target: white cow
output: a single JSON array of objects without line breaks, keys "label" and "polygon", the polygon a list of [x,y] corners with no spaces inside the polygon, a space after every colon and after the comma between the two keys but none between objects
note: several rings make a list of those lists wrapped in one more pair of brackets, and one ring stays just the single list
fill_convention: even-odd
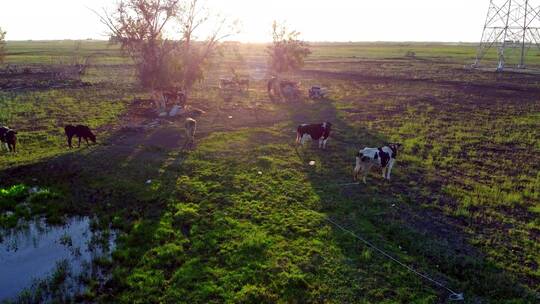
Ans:
[{"label": "white cow", "polygon": [[197,126],[197,121],[190,117],[186,119],[185,123],[186,141],[184,145],[185,148],[192,148],[194,144],[195,140],[195,134]]}]

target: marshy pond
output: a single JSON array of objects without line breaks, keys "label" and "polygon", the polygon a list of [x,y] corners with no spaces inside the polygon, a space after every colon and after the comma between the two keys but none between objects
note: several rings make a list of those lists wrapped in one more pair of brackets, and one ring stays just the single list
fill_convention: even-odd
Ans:
[{"label": "marshy pond", "polygon": [[109,231],[100,231],[94,228],[93,221],[90,217],[77,217],[67,220],[65,224],[60,226],[52,226],[47,224],[44,219],[38,219],[23,224],[23,228],[0,231],[0,302],[30,299],[47,302],[53,298],[67,299],[84,292],[85,283],[90,277],[94,280],[105,280],[106,276],[99,267],[95,266],[95,261],[101,259],[108,259],[115,246],[116,233]]}]

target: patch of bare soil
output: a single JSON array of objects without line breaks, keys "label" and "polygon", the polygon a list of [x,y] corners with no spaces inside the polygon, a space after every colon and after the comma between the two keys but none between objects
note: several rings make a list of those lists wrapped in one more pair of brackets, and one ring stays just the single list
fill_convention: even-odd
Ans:
[{"label": "patch of bare soil", "polygon": [[490,92],[504,90],[521,93],[528,96],[540,94],[540,88],[512,83],[497,82],[491,83],[477,83],[455,80],[436,80],[432,78],[413,78],[397,76],[381,76],[350,72],[338,72],[315,70],[305,70],[302,74],[310,77],[321,78],[327,78],[343,80],[352,80],[372,84],[376,83],[380,84],[413,83],[428,83],[438,85],[444,85],[451,86],[468,91],[469,93]]},{"label": "patch of bare soil", "polygon": [[235,130],[250,127],[262,127],[271,126],[280,122],[287,121],[289,117],[284,110],[270,110],[265,108],[260,105],[245,105],[229,103],[214,105],[205,100],[194,99],[187,105],[185,112],[175,116],[170,116],[160,117],[155,108],[152,100],[146,99],[135,99],[130,105],[126,114],[121,117],[119,125],[110,128],[121,133],[140,132],[152,129],[169,126],[183,127],[184,122],[187,117],[195,118],[198,122],[197,135],[202,136],[208,135],[214,132],[219,132]]},{"label": "patch of bare soil", "polygon": [[41,90],[67,88],[77,88],[90,86],[90,84],[82,81],[78,72],[75,67],[71,67],[67,66],[63,67],[34,67],[16,68],[10,67],[0,71],[0,91],[20,91]]}]

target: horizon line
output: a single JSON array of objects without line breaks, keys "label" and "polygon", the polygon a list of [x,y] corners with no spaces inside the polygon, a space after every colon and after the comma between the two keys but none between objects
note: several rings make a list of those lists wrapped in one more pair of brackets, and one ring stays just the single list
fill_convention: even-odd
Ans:
[{"label": "horizon line", "polygon": [[[364,43],[431,43],[442,44],[446,43],[461,44],[479,44],[479,41],[439,41],[431,40],[433,41],[425,40],[427,41],[417,40],[359,40],[355,41],[351,40],[345,41],[329,41],[316,41],[302,40],[308,43],[323,43],[334,44],[341,43],[345,44]],[[105,42],[109,42],[109,40],[103,39],[95,39],[91,38],[81,39],[71,39],[15,39],[5,40],[5,43],[14,42],[51,42],[74,41],[86,41]],[[257,41],[248,41],[230,40],[226,40],[221,43],[230,43],[253,44],[268,44],[273,43],[270,41],[265,42]]]}]

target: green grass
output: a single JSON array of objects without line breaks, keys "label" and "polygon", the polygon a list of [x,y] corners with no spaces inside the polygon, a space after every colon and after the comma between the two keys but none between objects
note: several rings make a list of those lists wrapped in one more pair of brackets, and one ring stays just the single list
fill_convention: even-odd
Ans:
[{"label": "green grass", "polygon": [[[387,277],[390,281],[363,279],[356,265],[344,251],[341,243],[351,243],[348,237],[335,231],[324,221],[323,204],[317,191],[309,181],[309,170],[290,145],[277,145],[272,143],[287,140],[277,129],[271,131],[255,130],[213,135],[200,144],[197,151],[184,159],[179,173],[168,173],[177,177],[173,192],[161,217],[154,221],[143,221],[136,223],[126,240],[127,245],[142,241],[147,247],[142,254],[137,247],[123,246],[115,255],[119,262],[130,265],[128,261],[140,261],[134,266],[115,269],[115,281],[122,283],[120,299],[124,302],[137,302],[143,297],[150,302],[174,302],[178,301],[202,303],[221,302],[317,302],[322,301],[341,302],[382,301],[387,296],[399,296],[404,301],[428,301],[436,298],[436,292],[421,289],[419,282],[391,263],[381,270],[375,270],[377,263],[387,263],[379,257],[367,260],[362,256],[362,265],[376,272],[378,277]],[[406,281],[410,283],[400,287],[400,296],[393,291],[392,282]],[[182,226],[190,230],[189,237],[182,233]]]},{"label": "green grass", "polygon": [[[500,75],[460,70],[474,55],[474,46],[431,44],[317,44],[306,69],[316,72],[293,75],[305,84],[318,83],[330,88],[331,99],[317,102],[306,101],[296,104],[269,104],[264,92],[264,80],[254,80],[249,95],[240,96],[227,103],[211,85],[232,65],[249,75],[253,64],[264,64],[263,45],[243,45],[239,51],[247,61],[226,57],[192,95],[192,103],[209,111],[199,121],[198,147],[190,153],[180,150],[183,131],[180,121],[140,133],[125,133],[117,128],[135,97],[146,97],[133,83],[133,70],[114,48],[92,40],[79,46],[78,53],[101,53],[103,65],[93,67],[83,80],[93,85],[81,88],[0,93],[0,122],[19,129],[20,153],[13,155],[0,154],[0,194],[2,227],[11,227],[16,220],[42,214],[53,221],[65,215],[96,215],[104,229],[110,224],[120,231],[112,262],[101,261],[112,277],[106,289],[92,281],[82,298],[91,302],[184,303],[445,303],[448,293],[418,278],[327,222],[328,217],[367,239],[409,265],[436,278],[457,291],[464,291],[467,303],[533,303],[538,294],[539,232],[540,154],[540,108],[532,90],[538,89],[536,76]],[[350,182],[355,152],[363,146],[378,146],[391,140],[404,143],[391,183],[384,183],[377,172],[368,176],[368,185],[342,187],[337,184]],[[22,64],[49,64],[52,56],[63,62],[72,57],[76,42],[8,42],[8,62]],[[335,127],[328,152],[309,147],[294,149],[294,128],[298,123],[331,120]],[[98,130],[98,146],[67,150],[62,130],[65,123],[85,123]],[[30,199],[26,188],[36,186],[46,189],[42,197]],[[409,49],[428,61],[402,59]],[[349,59],[353,57],[366,59],[348,63],[328,63],[328,59]],[[517,93],[497,87],[501,84],[525,87]],[[32,201],[30,211],[22,208]]]},{"label": "green grass", "polygon": [[130,62],[126,58],[122,56],[118,46],[110,44],[104,41],[79,41],[66,40],[62,41],[11,41],[7,42],[6,53],[6,64],[59,64],[64,63],[69,64],[71,60],[92,55],[92,64],[118,64]]}]

